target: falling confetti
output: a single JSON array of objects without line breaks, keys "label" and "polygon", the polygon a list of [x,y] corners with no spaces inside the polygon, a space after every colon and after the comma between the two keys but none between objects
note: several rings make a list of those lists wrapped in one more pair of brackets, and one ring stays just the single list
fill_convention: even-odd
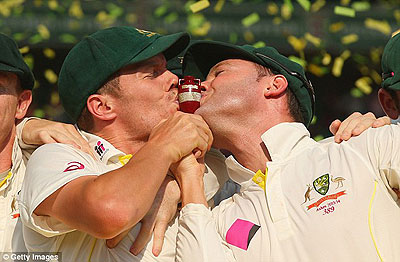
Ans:
[{"label": "falling confetti", "polygon": [[191,5],[190,6],[190,10],[194,13],[196,13],[210,6],[210,4],[208,0],[201,0]]},{"label": "falling confetti", "polygon": [[260,18],[258,14],[259,13],[253,13],[251,14],[246,17],[242,19],[242,25],[246,27],[250,27],[252,25],[256,23],[260,20]]},{"label": "falling confetti", "polygon": [[350,35],[343,36],[341,40],[342,44],[346,45],[351,44],[357,42],[359,38],[357,34],[348,34]]},{"label": "falling confetti", "polygon": [[334,13],[338,15],[351,17],[355,17],[355,10],[351,8],[339,6],[335,6]]},{"label": "falling confetti", "polygon": [[218,1],[214,8],[214,12],[219,13],[220,13],[225,3],[225,0],[218,0]]},{"label": "falling confetti", "polygon": [[311,4],[309,0],[297,0],[297,2],[305,9],[303,10],[309,11],[310,9]]},{"label": "falling confetti", "polygon": [[370,29],[376,30],[383,33],[383,34],[388,35],[391,33],[391,28],[388,22],[386,21],[381,21],[370,18],[367,18],[365,21],[365,26]]}]

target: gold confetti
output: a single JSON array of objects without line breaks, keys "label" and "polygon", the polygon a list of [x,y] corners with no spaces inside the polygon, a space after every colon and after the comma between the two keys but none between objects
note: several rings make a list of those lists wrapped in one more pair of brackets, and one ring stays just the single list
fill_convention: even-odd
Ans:
[{"label": "gold confetti", "polygon": [[376,30],[386,35],[390,35],[391,31],[392,31],[390,26],[388,22],[384,20],[382,21],[376,20],[371,18],[367,18],[365,21],[365,26],[370,29]]},{"label": "gold confetti", "polygon": [[310,9],[311,4],[309,0],[297,0],[298,3],[302,6],[304,10],[309,11]]},{"label": "gold confetti", "polygon": [[273,18],[273,24],[278,25],[280,25],[282,23],[282,19],[280,17],[277,17]]},{"label": "gold confetti", "polygon": [[292,35],[288,37],[288,41],[291,46],[298,52],[304,50],[307,44],[307,41],[303,38],[296,38],[296,37]]},{"label": "gold confetti", "polygon": [[225,0],[218,0],[218,1],[214,8],[214,12],[216,13],[220,13],[225,3]]},{"label": "gold confetti", "polygon": [[204,23],[203,24],[202,26],[195,29],[191,31],[193,35],[198,36],[203,36],[207,35],[209,31],[211,28],[211,23],[208,21]]},{"label": "gold confetti", "polygon": [[319,47],[321,43],[321,39],[312,35],[311,34],[307,32],[304,37],[305,37],[305,39],[313,44],[314,46]]},{"label": "gold confetti", "polygon": [[190,10],[194,13],[196,13],[208,7],[209,7],[210,4],[208,0],[201,0],[191,5],[190,6]]},{"label": "gold confetti", "polygon": [[316,124],[317,120],[317,116],[314,115],[310,124],[312,125]]},{"label": "gold confetti", "polygon": [[352,88],[350,92],[351,95],[356,98],[359,98],[363,96],[363,94],[360,89],[356,88]]},{"label": "gold confetti", "polygon": [[281,8],[281,16],[283,19],[288,20],[290,19],[293,11],[293,7],[290,7],[292,6],[286,3],[284,3]]},{"label": "gold confetti", "polygon": [[347,60],[351,55],[351,51],[349,50],[345,50],[340,56],[343,60]]},{"label": "gold confetti", "polygon": [[315,135],[317,136],[313,137],[314,140],[318,142],[319,141],[323,140],[324,138],[324,136],[322,135]]},{"label": "gold confetti", "polygon": [[362,65],[359,67],[359,71],[360,71],[362,75],[366,75],[369,74],[369,70],[368,66],[364,65]]},{"label": "gold confetti", "polygon": [[57,0],[49,0],[48,3],[48,7],[52,10],[54,10],[58,8],[58,4]]},{"label": "gold confetti", "polygon": [[400,10],[395,10],[393,13],[393,15],[395,18],[398,24],[400,21]]},{"label": "gold confetti", "polygon": [[299,64],[304,68],[307,66],[307,62],[305,60],[295,56],[289,56],[288,58],[293,61]]},{"label": "gold confetti", "polygon": [[371,70],[371,74],[370,75],[371,77],[377,85],[380,85],[382,80],[381,76],[377,71],[373,70]]},{"label": "gold confetti", "polygon": [[229,38],[229,42],[233,44],[237,44],[236,43],[238,39],[238,37],[237,33],[232,32],[231,34],[230,32]]},{"label": "gold confetti", "polygon": [[60,103],[60,100],[58,92],[52,92],[50,100],[51,105],[56,106]]},{"label": "gold confetti", "polygon": [[45,48],[43,51],[43,53],[46,57],[50,59],[54,59],[56,54],[54,50],[49,48]]},{"label": "gold confetti", "polygon": [[319,77],[322,77],[325,73],[326,75],[327,71],[326,68],[318,66],[314,64],[309,64],[308,69],[308,71],[315,75]]},{"label": "gold confetti", "polygon": [[253,33],[250,31],[245,31],[243,36],[244,36],[245,41],[249,43],[253,42],[255,38]]},{"label": "gold confetti", "polygon": [[362,77],[357,80],[356,79],[355,86],[359,89],[363,92],[363,93],[367,95],[371,93],[372,91],[372,87],[370,86],[372,82],[372,79],[370,77],[364,76],[366,77]]},{"label": "gold confetti", "polygon": [[341,5],[347,6],[347,4],[348,6],[351,0],[341,0]]},{"label": "gold confetti", "polygon": [[329,28],[330,32],[335,33],[339,32],[341,30],[345,27],[345,24],[342,22],[336,22],[338,23],[334,23],[329,26]]},{"label": "gold confetti", "polygon": [[341,40],[342,44],[346,45],[349,44],[353,43],[358,41],[359,38],[358,35],[354,34],[348,34],[350,35],[343,36]]},{"label": "gold confetti", "polygon": [[39,24],[37,27],[38,32],[43,39],[49,39],[50,37],[50,32],[46,26],[42,24]]},{"label": "gold confetti", "polygon": [[26,55],[23,58],[25,62],[31,70],[33,70],[34,64],[34,59],[32,55],[30,54]]},{"label": "gold confetti", "polygon": [[40,118],[44,118],[45,117],[45,113],[43,109],[35,109],[33,112],[33,116]]},{"label": "gold confetti", "polygon": [[326,66],[326,65],[330,64],[331,60],[331,55],[327,53],[324,53],[323,56],[322,60],[322,64]]},{"label": "gold confetti", "polygon": [[272,2],[271,2],[267,5],[267,9],[266,12],[270,15],[277,15],[279,11],[279,8],[276,3]]},{"label": "gold confetti", "polygon": [[19,49],[19,50],[21,54],[25,54],[29,52],[30,49],[29,46],[25,46]]},{"label": "gold confetti", "polygon": [[131,24],[136,23],[137,21],[137,15],[133,13],[129,13],[131,14],[127,14],[125,18],[126,22],[130,23]]},{"label": "gold confetti", "polygon": [[320,10],[326,3],[325,0],[318,0],[316,1],[312,4],[311,9],[312,12],[316,12]]},{"label": "gold confetti", "polygon": [[41,0],[34,0],[34,6],[36,7],[40,7],[43,3],[43,1]]},{"label": "gold confetti", "polygon": [[259,13],[253,13],[251,14],[246,17],[242,19],[242,25],[246,27],[250,27],[252,25],[256,23],[260,20],[260,18],[258,14]]},{"label": "gold confetti", "polygon": [[69,9],[69,14],[71,17],[75,17],[79,19],[83,17],[84,14],[83,13],[81,6],[80,1],[78,1],[74,0],[71,5]]},{"label": "gold confetti", "polygon": [[334,13],[335,14],[345,16],[351,17],[355,17],[355,10],[351,8],[340,6],[335,6]]},{"label": "gold confetti", "polygon": [[360,2],[353,2],[351,6],[352,6],[353,9],[358,12],[367,11],[371,8],[370,3],[368,2],[364,2],[358,1]]},{"label": "gold confetti", "polygon": [[334,61],[334,63],[332,69],[332,74],[336,77],[340,77],[341,75],[342,70],[344,62],[344,61],[341,57],[337,57]]},{"label": "gold confetti", "polygon": [[379,48],[371,48],[370,53],[371,61],[372,59],[373,63],[378,64],[380,63],[380,60],[383,53],[383,48],[381,47],[377,47]]},{"label": "gold confetti", "polygon": [[57,82],[58,78],[57,76],[52,69],[46,69],[44,73],[45,78],[46,78],[49,83],[54,84]]},{"label": "gold confetti", "polygon": [[254,45],[253,43],[253,47],[257,48],[261,48],[266,46],[265,42],[261,41],[256,42]]}]

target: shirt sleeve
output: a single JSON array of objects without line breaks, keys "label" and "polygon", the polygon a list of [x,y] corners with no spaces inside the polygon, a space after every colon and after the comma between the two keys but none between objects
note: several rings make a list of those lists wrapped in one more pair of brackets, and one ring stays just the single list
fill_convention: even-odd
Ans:
[{"label": "shirt sleeve", "polygon": [[225,241],[221,237],[217,231],[217,227],[214,219],[218,219],[217,216],[220,207],[216,207],[212,212],[203,205],[199,204],[187,204],[181,211],[181,215],[179,219],[179,223],[177,239],[177,243],[176,262],[192,261],[193,262],[232,262],[236,261],[232,252]]},{"label": "shirt sleeve", "polygon": [[19,198],[19,203],[22,222],[31,229],[47,237],[51,237],[73,231],[74,229],[53,218],[46,216],[38,216],[33,213],[40,203],[60,188],[76,178],[89,175],[99,175],[99,170],[93,159],[88,155],[75,149],[69,145],[57,144],[47,144],[38,148],[32,155],[28,163],[25,177]]},{"label": "shirt sleeve", "polygon": [[395,200],[399,200],[393,189],[399,190],[400,178],[400,152],[399,148],[400,144],[400,125],[387,125],[379,128],[370,128],[358,137],[352,138],[349,141],[354,150],[367,156],[366,161],[371,164],[373,169],[378,171],[377,173],[378,177],[385,185],[389,192]]}]

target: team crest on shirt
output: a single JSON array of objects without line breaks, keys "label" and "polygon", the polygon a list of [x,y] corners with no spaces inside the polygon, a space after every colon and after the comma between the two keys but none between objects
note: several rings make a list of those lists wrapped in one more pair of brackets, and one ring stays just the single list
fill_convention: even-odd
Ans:
[{"label": "team crest on shirt", "polygon": [[103,142],[99,140],[98,142],[97,140],[96,146],[94,148],[95,152],[99,155],[100,159],[101,160],[102,160],[104,156],[109,150],[108,148],[105,148]]},{"label": "team crest on shirt", "polygon": [[319,213],[326,215],[331,213],[335,211],[335,205],[341,203],[342,196],[346,195],[346,191],[343,187],[345,186],[345,178],[339,176],[335,177],[327,173],[318,177],[312,182],[312,186],[308,184],[304,194],[304,201],[301,205],[305,205],[306,211],[314,210]]}]

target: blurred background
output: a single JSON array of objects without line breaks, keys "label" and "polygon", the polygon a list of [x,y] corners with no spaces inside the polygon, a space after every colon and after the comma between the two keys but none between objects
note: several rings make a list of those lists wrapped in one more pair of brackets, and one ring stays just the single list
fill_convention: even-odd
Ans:
[{"label": "blurred background", "polygon": [[85,36],[103,28],[126,25],[165,34],[186,31],[190,33],[193,39],[212,39],[238,44],[249,44],[259,47],[266,45],[275,47],[278,51],[303,65],[316,90],[316,115],[310,128],[312,136],[318,140],[329,135],[328,125],[336,118],[343,119],[355,111],[363,112],[372,111],[378,116],[384,115],[377,100],[377,93],[381,80],[380,59],[385,45],[392,33],[400,29],[400,0],[353,1],[349,0],[203,0],[196,1],[162,0],[147,0],[143,1],[127,0],[106,1],[86,0],[0,0],[0,31],[14,38],[36,78],[33,103],[28,115],[68,122],[59,100],[57,89],[57,79],[63,60],[73,46]]}]

